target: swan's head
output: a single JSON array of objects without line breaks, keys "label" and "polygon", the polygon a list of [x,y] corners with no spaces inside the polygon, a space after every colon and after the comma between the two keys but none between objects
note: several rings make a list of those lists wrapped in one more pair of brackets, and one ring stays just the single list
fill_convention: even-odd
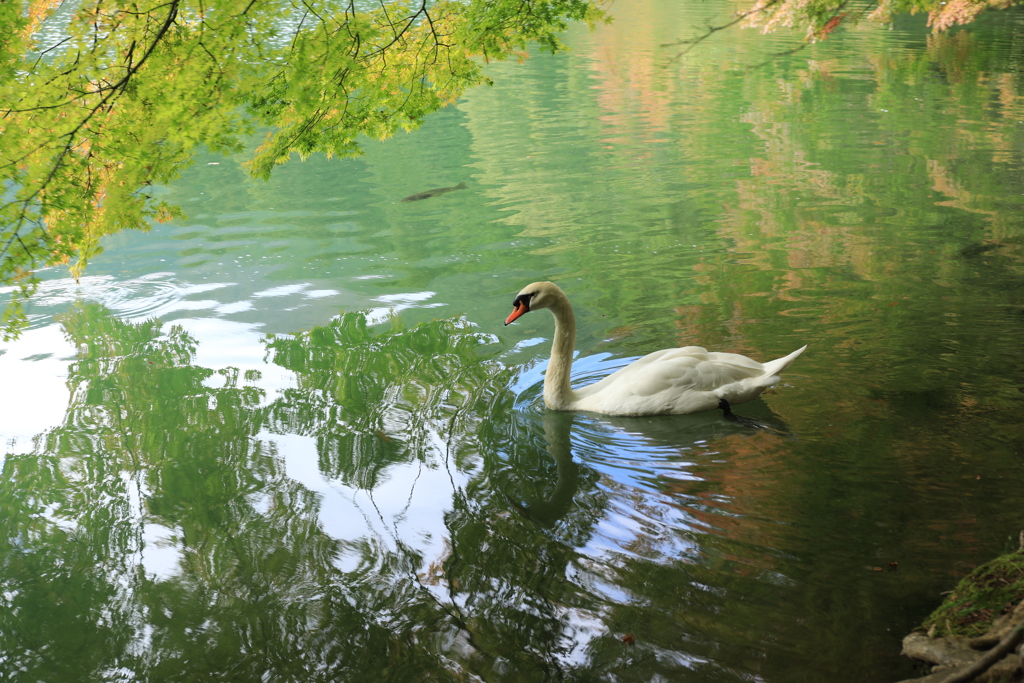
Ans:
[{"label": "swan's head", "polygon": [[506,326],[524,314],[531,311],[551,307],[566,298],[560,287],[551,282],[535,282],[522,289],[513,302],[513,311],[504,322]]}]

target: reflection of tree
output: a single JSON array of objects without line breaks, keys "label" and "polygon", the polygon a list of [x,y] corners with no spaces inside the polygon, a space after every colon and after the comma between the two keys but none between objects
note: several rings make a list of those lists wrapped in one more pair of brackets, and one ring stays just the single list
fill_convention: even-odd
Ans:
[{"label": "reflection of tree", "polygon": [[[572,415],[551,416],[545,420],[561,420],[563,428],[544,437],[532,424],[521,424],[510,433],[511,396],[504,390],[514,373],[480,355],[481,340],[458,321],[446,320],[375,334],[361,314],[350,313],[307,333],[269,341],[274,361],[298,374],[298,388],[288,390],[270,407],[272,429],[315,436],[322,472],[354,486],[371,490],[380,484],[388,467],[417,458],[432,466],[454,466],[472,474],[446,518],[448,554],[429,568],[422,580],[442,590],[444,608],[422,604],[415,617],[459,630],[469,647],[468,666],[489,678],[503,669],[539,675],[554,674],[568,646],[568,610],[588,601],[583,587],[566,578],[566,570],[576,558],[575,542],[584,542],[596,507],[589,505],[552,535],[512,511],[504,491],[546,487],[553,471],[573,467],[567,447],[552,461],[547,450],[552,438],[566,447]],[[393,561],[418,567],[424,560],[403,544]],[[564,516],[571,506],[574,488],[560,505]],[[480,463],[470,455],[505,453],[506,458],[484,457]],[[376,576],[389,585],[402,576]],[[382,557],[365,557],[367,564],[380,564]],[[424,624],[409,623],[407,628],[421,630]]]},{"label": "reflection of tree", "polygon": [[513,372],[481,357],[477,350],[485,340],[471,333],[461,321],[443,320],[382,334],[374,333],[361,313],[346,313],[323,327],[291,337],[274,338],[268,343],[274,362],[298,374],[298,388],[286,390],[270,409],[270,424],[284,432],[315,436],[323,474],[360,488],[374,489],[381,473],[390,463],[405,462],[412,458],[428,459],[443,445],[457,454],[471,436],[479,415],[489,413],[504,397],[495,390],[509,382]]},{"label": "reflection of tree", "polygon": [[[598,284],[601,312],[623,321],[646,350],[685,342],[762,352],[822,318],[839,346],[855,344],[850,334],[859,321],[878,319],[909,353],[919,342],[899,310],[877,311],[912,291],[915,298],[941,301],[970,268],[952,257],[960,247],[979,244],[1020,268],[1022,239],[1017,202],[1021,161],[1018,127],[1023,108],[1015,22],[981,22],[968,31],[928,36],[922,25],[881,41],[875,32],[853,32],[751,72],[735,68],[763,59],[759,40],[721,41],[688,55],[684,69],[664,69],[664,35],[704,12],[685,3],[628,2],[613,25],[579,39],[578,58],[587,62],[593,78],[552,79],[534,63],[516,77],[533,91],[516,96],[498,79],[494,90],[473,92],[462,103],[481,163],[480,183],[511,210],[509,220],[523,226],[521,235],[545,239],[541,270]],[[646,329],[661,307],[679,305],[680,329],[676,337]],[[568,124],[552,136],[548,124],[560,107],[599,128],[590,132]],[[655,167],[675,171],[651,179],[635,158],[654,149],[663,157]],[[551,157],[578,159],[587,176],[573,176],[573,165],[551,163]],[[671,141],[662,146],[627,144],[646,137]],[[526,144],[525,158],[507,153]]]},{"label": "reflection of tree", "polygon": [[[142,534],[146,519],[139,505],[146,489],[174,488],[175,463],[209,432],[203,381],[212,373],[189,365],[195,342],[178,328],[161,339],[158,324],[123,325],[94,308],[83,308],[70,313],[64,322],[82,357],[69,371],[72,400],[63,426],[41,437],[37,454],[9,459],[3,481],[5,506],[20,499],[31,503],[18,513],[5,509],[6,569],[4,577],[11,603],[3,633],[9,640],[3,649],[26,663],[25,673],[43,678],[58,677],[64,666],[68,672],[98,671],[114,663],[102,660],[105,651],[129,651],[141,634],[138,630],[142,607],[131,594],[139,585],[136,554],[142,550]],[[184,437],[159,425],[177,423],[191,426],[191,436]],[[209,490],[199,485],[195,490],[197,509],[210,510],[210,502],[200,497]],[[24,633],[56,626],[53,632],[33,638],[15,637]],[[226,405],[239,391],[233,386],[219,393]],[[65,618],[41,617],[55,608],[72,613]],[[62,654],[57,657],[44,656],[51,649]],[[200,419],[182,422],[190,414]],[[30,474],[47,474],[44,480]]]},{"label": "reflection of tree", "polygon": [[[81,307],[63,319],[69,339],[78,346],[81,358],[70,367],[71,400],[64,425],[40,437],[36,454],[8,457],[0,490],[2,540],[0,561],[4,606],[0,630],[6,661],[32,679],[61,679],[119,669],[156,679],[199,679],[218,674],[241,680],[305,680],[318,670],[331,680],[454,679],[461,668],[448,652],[457,634],[474,667],[497,659],[507,645],[488,637],[492,613],[502,622],[519,625],[538,606],[555,611],[552,597],[487,595],[476,579],[493,560],[514,577],[538,577],[539,557],[529,566],[475,551],[507,506],[488,492],[487,476],[473,456],[508,440],[505,428],[486,418],[507,413],[510,372],[480,353],[481,338],[451,319],[373,335],[361,315],[345,314],[326,327],[269,342],[275,359],[297,373],[298,385],[264,408],[262,392],[233,370],[215,372],[193,365],[196,343],[181,327],[164,331],[157,322],[130,324],[111,318],[100,307]],[[448,565],[434,579],[413,539],[396,538],[393,548],[372,533],[341,542],[322,532],[318,495],[287,476],[274,445],[258,438],[266,424],[283,433],[316,436],[324,474],[367,490],[380,484],[388,467],[417,460],[474,473],[449,520]],[[522,557],[530,556],[530,535],[512,541],[526,521],[496,533]],[[523,648],[532,652],[545,637],[543,630],[520,629]],[[172,554],[161,569],[145,559],[162,549]],[[571,549],[551,540],[552,553],[571,557]],[[336,564],[346,556],[356,561],[344,572]],[[443,586],[466,599],[451,601]],[[547,569],[547,580],[565,581]]]},{"label": "reflection of tree", "polygon": [[[27,679],[57,679],[122,670],[147,679],[199,679],[217,675],[240,680],[308,680],[313,671],[326,680],[460,680],[468,671],[487,679],[574,676],[584,652],[602,669],[601,650],[613,645],[623,607],[598,588],[611,579],[624,591],[645,595],[655,574],[697,596],[692,564],[633,553],[631,559],[601,558],[585,550],[611,503],[653,511],[650,495],[603,479],[593,467],[573,461],[574,430],[594,428],[574,414],[515,412],[508,389],[515,372],[492,358],[483,338],[459,320],[439,320],[412,327],[370,328],[362,315],[345,313],[325,327],[267,341],[271,359],[295,373],[297,383],[268,404],[255,373],[217,372],[194,365],[197,342],[181,328],[118,321],[96,306],[82,306],[64,317],[65,329],[81,355],[68,371],[72,397],[64,424],[40,437],[35,454],[8,457],[0,484],[0,647]],[[427,492],[431,496],[452,496],[439,522],[443,541],[434,555],[376,508],[386,531],[364,528],[358,512],[344,523],[358,528],[342,540],[325,533],[321,496],[290,477],[275,443],[261,436],[267,430],[314,439],[321,473],[336,486],[372,495],[404,468],[428,467],[443,473],[452,490]],[[669,448],[735,429],[713,416],[668,424],[633,422],[620,427]],[[637,662],[643,677],[677,668],[650,656],[651,637]],[[689,632],[722,606],[718,596],[675,632]],[[636,548],[645,546],[648,535],[675,536],[669,518],[638,534]],[[595,445],[621,428],[600,423]],[[700,581],[715,585],[717,569],[709,565]]]},{"label": "reflection of tree", "polygon": [[[848,623],[862,623],[879,586],[864,581],[864,562],[884,563],[893,547],[873,538],[872,529],[920,502],[914,487],[886,482],[894,467],[925,469],[962,422],[937,435],[913,426],[922,412],[955,404],[955,393],[872,397],[895,405],[901,419],[856,425],[841,409],[834,417],[849,440],[880,439],[895,451],[864,454],[856,443],[835,445],[831,468],[795,476],[790,460],[819,458],[819,447],[735,426],[713,413],[669,419],[613,419],[515,410],[508,387],[515,378],[481,337],[461,320],[438,320],[412,327],[370,328],[362,315],[347,313],[321,328],[268,340],[268,357],[295,374],[295,385],[268,402],[255,374],[195,366],[197,342],[181,328],[117,321],[99,307],[80,307],[63,319],[80,356],[68,371],[71,399],[64,425],[40,436],[34,454],[6,458],[0,489],[0,647],[25,680],[73,678],[121,669],[149,679],[207,678],[309,680],[309,672],[322,672],[324,680],[506,678],[677,678],[685,668],[716,681],[782,672],[812,649],[855,655],[847,631],[828,628],[837,613]],[[334,485],[369,498],[372,505],[342,521],[353,529],[342,539],[327,533],[321,494],[290,477],[269,431],[315,441],[321,474]],[[445,500],[433,546],[399,529],[399,516],[377,507],[373,498],[405,469],[437,470],[450,488],[425,493]],[[922,534],[939,514],[928,508],[906,519],[907,534]],[[874,486],[846,490],[860,476],[879,480]],[[605,536],[607,524],[630,530],[627,538]],[[712,441],[707,458],[682,452]],[[364,524],[359,512],[377,516],[384,525]],[[887,633],[867,639],[884,650]],[[820,565],[821,554],[845,561]],[[661,467],[649,461],[667,452]]]},{"label": "reflection of tree", "polygon": [[[287,477],[273,445],[257,437],[269,417],[261,403],[262,393],[230,369],[215,383],[213,371],[191,365],[196,343],[179,327],[164,334],[157,323],[126,324],[111,318],[97,307],[75,309],[63,322],[82,355],[69,371],[72,399],[64,425],[41,437],[37,454],[8,458],[2,487],[4,542],[0,556],[5,603],[2,627],[4,653],[31,678],[59,679],[121,667],[157,679],[202,679],[218,673],[240,680],[308,680],[308,672],[329,671],[328,677],[386,679],[397,671],[434,671],[443,678],[450,667],[434,647],[409,647],[415,631],[446,619],[446,613],[413,579],[417,559],[403,550],[386,551],[369,539],[343,546],[320,529],[318,496]],[[162,547],[175,550],[167,579],[145,568],[145,556]],[[316,422],[301,407],[275,407],[276,424],[290,414],[300,426]],[[372,425],[377,414],[359,418],[368,403],[345,405],[353,424]],[[363,554],[354,571],[342,572],[334,564],[344,552]],[[353,447],[364,462],[373,451],[358,442]],[[400,377],[417,386],[426,379],[406,372]],[[389,389],[412,390],[397,383]]]},{"label": "reflection of tree", "polygon": [[[523,680],[560,679],[574,669],[567,662],[573,649],[589,640],[589,634],[580,629],[581,616],[599,612],[601,601],[581,573],[579,548],[585,544],[608,501],[594,486],[597,479],[592,471],[580,471],[567,448],[573,415],[545,415],[543,426],[528,421],[517,426],[514,440],[503,445],[501,456],[488,461],[486,475],[468,486],[474,495],[458,498],[447,520],[453,539],[452,554],[444,561],[443,572],[453,604],[459,604],[467,627],[472,633],[477,650],[468,660],[485,680],[500,680],[513,672]],[[542,501],[532,509],[512,501]],[[542,520],[533,519],[542,507]]]}]

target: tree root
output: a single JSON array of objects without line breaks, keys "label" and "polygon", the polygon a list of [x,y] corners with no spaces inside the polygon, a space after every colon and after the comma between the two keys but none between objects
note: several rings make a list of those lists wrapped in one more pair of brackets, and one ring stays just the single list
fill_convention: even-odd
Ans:
[{"label": "tree root", "polygon": [[[1024,647],[1020,647],[1024,639],[1024,600],[1012,610],[997,619],[986,634],[973,638],[946,637],[936,638],[920,633],[912,633],[903,640],[903,655],[935,665],[931,674],[922,678],[906,680],[900,683],[966,683],[970,681],[1024,681]],[[1019,648],[1020,654],[1014,654]]]}]

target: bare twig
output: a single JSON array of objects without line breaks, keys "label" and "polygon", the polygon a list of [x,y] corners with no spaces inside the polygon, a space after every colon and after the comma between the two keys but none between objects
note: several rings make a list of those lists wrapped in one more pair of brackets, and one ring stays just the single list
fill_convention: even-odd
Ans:
[{"label": "bare twig", "polygon": [[674,45],[687,45],[688,47],[678,53],[671,61],[677,61],[691,51],[699,44],[718,32],[732,27],[741,22],[750,16],[769,9],[783,0],[772,0],[762,6],[757,6],[751,9],[737,14],[734,19],[718,26],[708,25],[705,33],[693,39],[681,39],[671,43],[663,43],[661,47],[670,47]]},{"label": "bare twig", "polygon": [[[738,14],[733,20],[718,26],[709,25],[705,33],[693,39],[682,39],[669,43],[663,43],[661,47],[669,47],[675,45],[687,45],[686,49],[681,51],[669,60],[670,63],[679,60],[702,42],[718,32],[732,27],[749,17],[755,14],[771,9],[784,0],[771,0],[771,1]],[[813,34],[820,40],[827,36],[844,17],[852,14],[844,11],[849,4],[849,0],[844,0],[834,10],[831,16],[823,23],[823,27]],[[760,68],[772,62],[777,58],[793,54],[804,49],[813,43],[809,38],[796,47],[773,53],[766,59],[746,69],[751,70]],[[871,2],[853,14],[853,21],[858,21],[877,5],[877,2]]]}]

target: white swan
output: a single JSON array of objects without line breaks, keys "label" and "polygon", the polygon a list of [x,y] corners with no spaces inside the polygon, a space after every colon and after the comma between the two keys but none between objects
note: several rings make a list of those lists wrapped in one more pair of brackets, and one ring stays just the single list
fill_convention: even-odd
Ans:
[{"label": "white swan", "polygon": [[805,350],[806,345],[784,357],[763,364],[738,354],[714,352],[694,346],[660,350],[647,355],[593,384],[574,391],[569,384],[576,329],[573,311],[566,294],[552,282],[536,282],[525,287],[513,300],[514,309],[505,322],[509,324],[527,312],[544,308],[550,309],[555,319],[555,331],[550,362],[545,374],[543,396],[548,408],[565,411],[586,411],[610,415],[630,416],[691,413],[722,408],[730,415],[729,405],[752,401],[768,387],[779,381],[779,375]]}]

